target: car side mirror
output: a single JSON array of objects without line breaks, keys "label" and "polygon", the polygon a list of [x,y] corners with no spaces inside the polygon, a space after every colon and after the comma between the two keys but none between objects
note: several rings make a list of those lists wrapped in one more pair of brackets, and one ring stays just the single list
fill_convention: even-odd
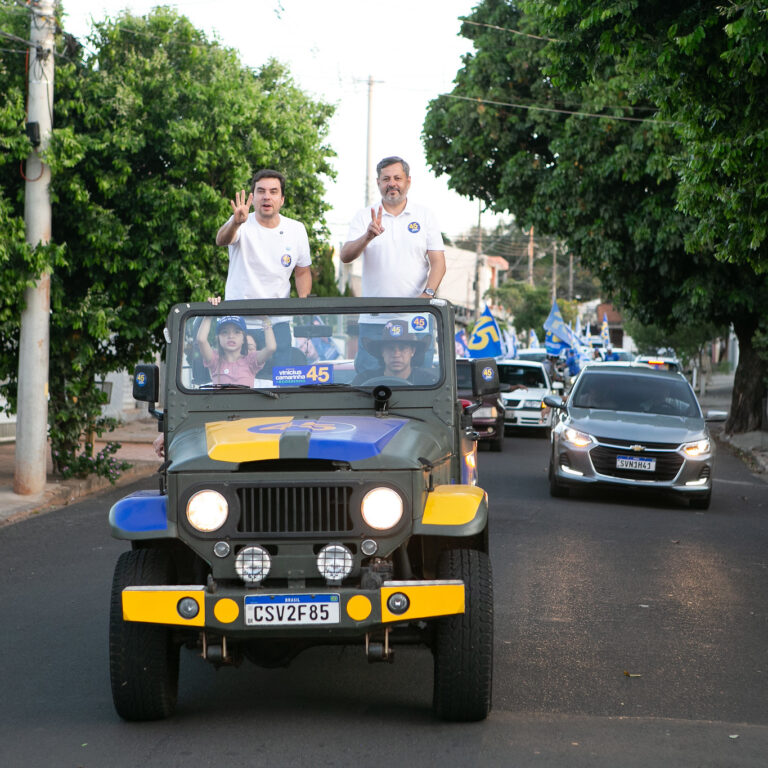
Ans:
[{"label": "car side mirror", "polygon": [[564,383],[560,381],[554,381],[556,382],[552,382],[552,389],[558,391],[562,391],[564,388]]},{"label": "car side mirror", "polygon": [[713,409],[705,411],[704,415],[707,422],[723,422],[727,420],[728,415],[727,411]]},{"label": "car side mirror", "polygon": [[565,408],[565,404],[561,398],[553,395],[548,395],[543,398],[544,404],[552,408],[564,410]]}]

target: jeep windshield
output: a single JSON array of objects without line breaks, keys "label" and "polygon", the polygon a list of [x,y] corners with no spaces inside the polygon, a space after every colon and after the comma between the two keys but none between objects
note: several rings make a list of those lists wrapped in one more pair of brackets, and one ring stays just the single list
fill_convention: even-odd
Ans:
[{"label": "jeep windshield", "polygon": [[438,385],[443,378],[439,315],[426,309],[420,312],[363,313],[359,311],[285,315],[259,314],[254,310],[238,310],[238,315],[224,305],[187,315],[183,324],[184,343],[179,362],[178,379],[182,388],[206,393],[256,389],[273,392],[312,388],[333,390],[362,388],[369,389],[383,384],[391,388],[428,388]]}]

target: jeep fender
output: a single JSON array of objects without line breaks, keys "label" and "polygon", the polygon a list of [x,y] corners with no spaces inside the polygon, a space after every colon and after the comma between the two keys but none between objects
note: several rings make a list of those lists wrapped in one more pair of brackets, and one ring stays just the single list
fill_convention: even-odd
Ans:
[{"label": "jeep fender", "polygon": [[414,521],[413,534],[418,535],[462,537],[469,537],[485,532],[488,520],[488,502],[487,493],[482,489],[472,485],[446,484],[437,486],[427,494],[427,498],[421,519]]},{"label": "jeep fender", "polygon": [[110,508],[109,521],[112,536],[117,539],[134,540],[141,540],[165,538],[177,539],[177,531],[176,524],[167,520],[167,496],[155,490],[142,490],[131,494],[119,500]]}]

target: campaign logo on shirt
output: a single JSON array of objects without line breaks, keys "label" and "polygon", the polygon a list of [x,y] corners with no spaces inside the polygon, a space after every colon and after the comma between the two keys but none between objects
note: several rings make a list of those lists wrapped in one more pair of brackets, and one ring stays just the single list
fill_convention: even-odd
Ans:
[{"label": "campaign logo on shirt", "polygon": [[281,258],[281,263],[284,267],[288,267],[292,264],[292,259],[291,254],[287,253],[284,253]]},{"label": "campaign logo on shirt", "polygon": [[419,232],[421,227],[419,223],[415,221],[413,221],[408,224],[408,231],[412,233],[417,233]]}]

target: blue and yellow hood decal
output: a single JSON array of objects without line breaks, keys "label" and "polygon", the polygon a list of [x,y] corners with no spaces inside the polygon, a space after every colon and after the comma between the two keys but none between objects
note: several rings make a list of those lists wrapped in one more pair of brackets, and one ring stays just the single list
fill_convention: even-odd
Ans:
[{"label": "blue and yellow hood decal", "polygon": [[392,418],[384,419],[368,416],[343,415],[305,419],[286,416],[261,417],[227,421],[212,422],[205,425],[206,448],[209,458],[215,461],[238,463],[274,459],[297,458],[322,459],[352,462],[366,459],[379,455],[390,440],[408,423],[407,419]]}]

